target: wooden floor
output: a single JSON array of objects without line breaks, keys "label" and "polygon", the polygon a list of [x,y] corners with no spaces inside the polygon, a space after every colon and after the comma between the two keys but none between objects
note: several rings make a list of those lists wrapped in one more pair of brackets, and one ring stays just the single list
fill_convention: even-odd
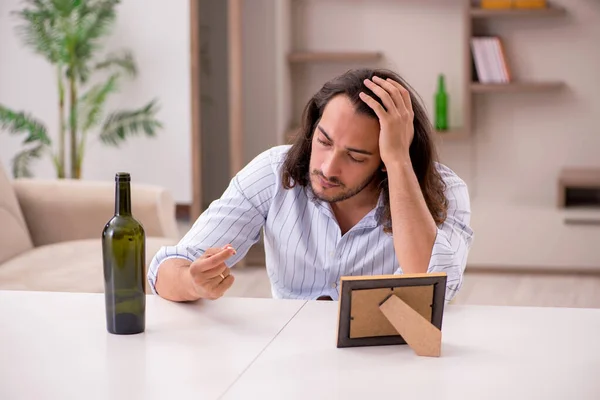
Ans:
[{"label": "wooden floor", "polygon": [[[522,306],[541,306],[591,308],[600,308],[600,275],[589,275],[498,272],[472,272],[467,269],[463,285],[460,291],[452,303],[457,304]],[[237,279],[232,287],[225,296],[242,297],[271,297],[270,283],[264,265],[264,253],[261,245],[255,245],[248,253],[245,259],[247,265],[242,268],[235,268],[232,272]]]}]

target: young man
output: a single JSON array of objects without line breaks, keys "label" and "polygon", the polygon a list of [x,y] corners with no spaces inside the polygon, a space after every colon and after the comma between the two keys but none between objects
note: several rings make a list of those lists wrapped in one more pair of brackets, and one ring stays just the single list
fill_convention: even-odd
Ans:
[{"label": "young man", "polygon": [[234,279],[230,269],[260,237],[260,231],[264,228],[266,266],[274,298],[304,299],[339,298],[338,284],[341,276],[436,272],[447,272],[446,301],[451,300],[460,288],[467,257],[473,238],[470,222],[470,203],[466,184],[450,170],[436,161],[431,125],[423,107],[407,84],[392,71],[360,69],[350,71],[326,83],[305,107],[301,131],[293,145],[275,147],[260,154],[235,176],[221,198],[213,202],[176,246],[161,248],[152,261],[148,273],[148,280],[154,292],[167,299],[178,301],[219,298],[232,286]]}]

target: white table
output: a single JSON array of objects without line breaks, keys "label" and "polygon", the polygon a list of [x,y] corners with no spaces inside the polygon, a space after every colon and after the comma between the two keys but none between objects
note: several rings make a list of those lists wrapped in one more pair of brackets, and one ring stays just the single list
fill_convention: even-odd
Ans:
[{"label": "white table", "polygon": [[226,394],[224,399],[241,399],[250,394],[257,399],[433,399],[437,400],[448,399],[562,399],[600,399],[600,309],[575,309],[463,306],[448,306],[445,311],[442,329],[442,353],[440,358],[417,357],[408,346],[389,346],[336,349],[336,337],[338,304],[325,302],[309,302],[303,308]]},{"label": "white table", "polygon": [[217,301],[188,304],[171,303],[156,296],[148,296],[147,332],[141,335],[113,336],[105,330],[103,294],[85,294],[0,291],[0,399],[248,399],[361,399],[365,398],[442,399],[600,399],[600,309],[584,309],[448,306],[444,315],[442,354],[440,358],[417,357],[407,345],[336,349],[338,302],[308,302],[283,300],[222,298]]},{"label": "white table", "polygon": [[156,296],[147,296],[146,334],[126,336],[114,336],[105,331],[104,294],[85,294],[0,291],[0,400],[85,399],[214,399],[225,392],[286,324],[304,303],[300,301],[272,301],[268,299],[241,299],[224,298],[211,302],[180,304],[169,302]]}]

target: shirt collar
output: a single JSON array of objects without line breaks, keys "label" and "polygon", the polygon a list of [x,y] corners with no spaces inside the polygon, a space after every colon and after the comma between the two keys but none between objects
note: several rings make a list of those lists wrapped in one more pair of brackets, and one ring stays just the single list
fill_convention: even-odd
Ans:
[{"label": "shirt collar", "polygon": [[[382,190],[379,195],[378,201],[376,207],[367,214],[356,226],[357,228],[366,227],[376,227],[378,222],[377,218],[383,211],[385,206],[384,203],[384,194]],[[307,195],[308,199],[315,204],[318,208],[331,218],[335,220],[335,216],[331,207],[331,204],[318,198],[312,190],[312,189],[309,183],[305,188]]]}]

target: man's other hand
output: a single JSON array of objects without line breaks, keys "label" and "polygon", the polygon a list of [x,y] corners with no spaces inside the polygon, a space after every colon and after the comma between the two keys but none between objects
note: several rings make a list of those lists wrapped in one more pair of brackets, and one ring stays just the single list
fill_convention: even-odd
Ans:
[{"label": "man's other hand", "polygon": [[210,248],[199,258],[192,262],[188,270],[193,282],[194,295],[203,298],[214,300],[220,298],[233,285],[234,279],[229,269],[224,262],[237,252],[232,246],[228,245],[222,248]]}]

